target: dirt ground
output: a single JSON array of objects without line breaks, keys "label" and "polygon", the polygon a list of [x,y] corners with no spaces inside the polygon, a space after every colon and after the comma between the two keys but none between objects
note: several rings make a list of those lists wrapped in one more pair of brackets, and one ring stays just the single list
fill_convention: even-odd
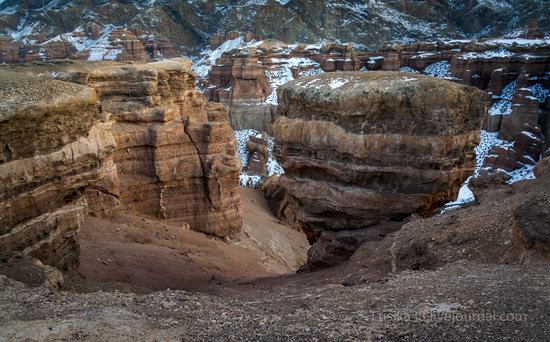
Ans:
[{"label": "dirt ground", "polygon": [[[280,224],[266,209],[261,193],[247,189],[242,190],[245,222],[243,235],[227,243],[171,225],[123,212],[107,223],[91,218],[83,229],[81,273],[86,277],[68,279],[69,288],[56,292],[43,287],[32,287],[0,275],[0,341],[360,341],[550,341],[550,267],[546,264],[520,264],[517,243],[505,243],[512,238],[508,219],[524,199],[547,191],[548,183],[537,181],[494,190],[490,189],[480,195],[479,204],[429,219],[409,222],[402,232],[393,233],[381,241],[367,242],[344,264],[318,272],[295,274],[291,270],[305,258],[302,247],[288,241],[302,234]],[[419,254],[411,254],[403,261],[412,260],[422,268],[396,270],[395,256],[402,252],[417,251],[416,243],[426,244]],[[280,248],[293,253],[280,254]]]},{"label": "dirt ground", "polygon": [[241,192],[244,214],[243,232],[234,238],[223,241],[219,239],[186,229],[181,224],[164,222],[129,212],[123,211],[108,219],[88,217],[81,228],[79,238],[81,253],[79,270],[66,277],[66,289],[78,291],[115,290],[141,292],[174,289],[202,292],[214,292],[221,286],[269,276],[291,273],[306,262],[306,253],[309,246],[304,234],[281,224],[269,211],[261,192],[253,189],[242,188]]}]

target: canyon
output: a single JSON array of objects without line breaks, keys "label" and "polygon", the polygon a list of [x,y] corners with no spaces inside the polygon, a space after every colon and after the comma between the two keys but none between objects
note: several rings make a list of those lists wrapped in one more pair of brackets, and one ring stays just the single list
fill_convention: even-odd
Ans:
[{"label": "canyon", "polygon": [[[0,340],[429,340],[437,336],[450,341],[503,339],[541,341],[549,335],[550,247],[550,44],[544,10],[537,1],[472,1],[460,6],[445,2],[325,1],[307,5],[305,1],[248,1],[246,6],[233,1],[117,1],[97,3],[66,1],[34,3],[5,0],[0,5],[0,111]],[[289,44],[274,39],[309,42]],[[195,59],[172,58],[185,53]],[[340,43],[349,36],[357,43]]]},{"label": "canyon", "polygon": [[[492,95],[492,104],[484,121],[475,177],[482,173],[497,173],[511,182],[527,177],[533,177],[531,171],[539,159],[547,153],[549,144],[548,95],[550,86],[548,73],[550,44],[547,39],[532,39],[539,35],[534,29],[521,37],[510,39],[468,40],[440,40],[436,42],[395,45],[373,52],[360,51],[352,44],[288,44],[271,40],[256,41],[250,37],[232,35],[211,54],[217,58],[199,60],[194,67],[199,75],[199,87],[210,101],[223,103],[229,113],[232,126],[238,130],[253,130],[273,135],[273,123],[277,119],[278,88],[285,83],[312,75],[335,72],[358,71],[364,72],[395,71],[423,74],[462,84],[474,86]],[[255,186],[264,182],[266,177],[246,174],[242,177],[256,177]]]},{"label": "canyon", "polygon": [[[516,80],[515,86],[509,100],[518,106],[529,107],[531,112],[545,108],[544,99],[542,105],[529,89],[538,84],[544,89],[548,89],[548,76],[550,43],[545,39],[512,39],[439,41],[435,43],[420,43],[394,46],[375,52],[357,51],[352,44],[288,44],[270,40],[254,42],[220,53],[220,57],[203,75],[204,81],[201,85],[207,98],[211,101],[223,103],[230,114],[232,126],[236,129],[254,129],[271,133],[271,124],[274,120],[277,101],[276,88],[289,81],[314,74],[343,71],[395,71],[418,72],[474,86],[489,92],[497,97],[502,95],[506,86]],[[496,132],[500,130],[499,112],[486,124],[487,131]],[[516,94],[516,89],[524,91]]]}]

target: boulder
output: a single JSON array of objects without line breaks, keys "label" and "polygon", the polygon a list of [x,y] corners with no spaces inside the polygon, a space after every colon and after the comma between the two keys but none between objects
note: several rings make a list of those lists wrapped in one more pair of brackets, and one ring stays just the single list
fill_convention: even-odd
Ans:
[{"label": "boulder", "polygon": [[526,251],[524,255],[524,263],[530,263],[543,261],[546,262],[550,261],[550,194],[546,193],[542,193],[527,201],[516,209],[514,216],[514,223],[512,229],[513,235],[519,240]]}]

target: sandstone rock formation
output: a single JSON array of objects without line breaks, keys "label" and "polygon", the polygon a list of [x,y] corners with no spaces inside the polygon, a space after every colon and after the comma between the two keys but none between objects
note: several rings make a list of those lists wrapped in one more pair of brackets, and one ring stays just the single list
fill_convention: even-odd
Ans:
[{"label": "sandstone rock formation", "polygon": [[463,181],[472,174],[475,164],[474,147],[479,143],[479,134],[489,103],[487,95],[477,89],[420,75],[399,73],[335,73],[305,78],[285,84],[278,91],[279,101],[278,118],[274,126],[275,137],[279,145],[278,154],[286,173],[279,178],[271,179],[265,186],[266,194],[275,213],[282,219],[295,224],[305,231],[311,242],[315,242],[323,231],[360,230],[393,221],[400,221],[415,213],[425,216],[431,215],[444,203],[455,198]]},{"label": "sandstone rock formation", "polygon": [[246,170],[250,175],[267,176],[268,172],[267,168],[268,154],[268,141],[261,136],[254,136],[250,135],[248,139],[246,146],[248,152],[250,156],[248,162],[246,166]]},{"label": "sandstone rock formation", "polygon": [[2,82],[1,88],[0,141],[1,148],[0,177],[2,186],[0,190],[0,247],[4,256],[16,251],[21,251],[50,265],[65,269],[78,261],[78,247],[75,236],[87,210],[85,195],[86,190],[104,193],[116,198],[116,189],[110,186],[116,184],[116,169],[111,155],[116,146],[109,124],[100,110],[96,92],[90,88],[58,81],[42,80],[3,70],[1,74]]},{"label": "sandstone rock formation", "polygon": [[[223,103],[230,113],[232,126],[237,129],[251,128],[271,132],[271,123],[275,120],[276,87],[291,80],[316,73],[340,71],[408,71],[424,73],[477,87],[492,93],[498,103],[505,87],[517,79],[518,92],[510,94],[514,112],[524,111],[531,113],[529,117],[541,117],[549,114],[537,114],[541,111],[548,113],[544,108],[544,98],[539,102],[532,93],[531,88],[550,89],[547,72],[550,68],[550,46],[547,40],[504,39],[480,41],[443,41],[405,45],[398,45],[375,52],[356,51],[351,45],[325,44],[311,45],[289,44],[273,41],[268,41],[224,53],[210,71],[204,85],[205,95],[209,100]],[[507,120],[501,114],[490,116],[484,128],[490,132],[507,131],[520,128],[525,121]],[[547,136],[549,119],[544,121],[543,134]],[[503,139],[511,140],[511,136]],[[525,113],[521,118],[527,118]]]},{"label": "sandstone rock formation", "polygon": [[5,36],[0,36],[0,63],[7,63],[12,64],[17,63],[40,62],[52,60],[68,59],[97,61],[102,60],[146,62],[162,58],[172,58],[176,56],[176,52],[172,43],[166,37],[146,34],[140,30],[119,28],[108,26],[103,27],[90,21],[84,28],[80,27],[71,32],[63,34],[47,39],[45,35],[38,35],[30,36],[24,40],[12,40]]},{"label": "sandstone rock formation", "polygon": [[223,237],[240,230],[242,218],[238,188],[240,163],[236,155],[235,138],[222,105],[205,103],[194,89],[194,78],[189,71],[190,63],[178,59],[151,64],[133,65],[77,63],[51,68],[46,74],[64,81],[41,79],[24,75],[24,71],[14,72],[2,71],[0,176],[3,184],[0,193],[0,221],[2,225],[0,245],[4,254],[21,251],[47,264],[63,268],[73,266],[79,257],[75,236],[85,215],[106,215],[118,206],[163,219],[181,222],[195,230]]},{"label": "sandstone rock formation", "polygon": [[194,78],[189,74],[190,63],[177,60],[143,65],[106,67],[98,70],[78,70],[61,73],[56,77],[69,81],[85,84],[98,90],[103,111],[110,113],[115,122],[112,129],[118,147],[114,155],[120,181],[121,200],[130,209],[160,218],[181,220],[190,224],[193,229],[224,237],[240,229],[241,214],[237,189],[240,164],[235,155],[236,141],[222,105],[205,103],[200,95],[194,91]]}]

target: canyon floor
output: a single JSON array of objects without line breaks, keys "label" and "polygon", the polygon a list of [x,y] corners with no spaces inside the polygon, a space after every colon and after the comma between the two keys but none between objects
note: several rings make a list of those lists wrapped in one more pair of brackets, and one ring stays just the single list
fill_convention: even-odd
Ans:
[{"label": "canyon floor", "polygon": [[[149,341],[272,340],[336,340],[547,341],[550,334],[550,270],[547,265],[521,265],[508,263],[514,243],[499,240],[511,237],[494,230],[505,226],[506,215],[494,216],[498,212],[512,210],[520,203],[547,190],[548,184],[538,181],[495,190],[484,190],[478,204],[426,220],[418,220],[416,240],[424,238],[423,227],[447,227],[442,235],[430,233],[444,252],[438,259],[449,261],[443,264],[420,263],[425,270],[392,272],[391,253],[400,239],[397,234],[381,241],[367,243],[345,264],[313,273],[293,274],[292,269],[305,260],[306,242],[300,233],[282,225],[268,212],[261,193],[250,189],[241,189],[245,213],[244,235],[225,242],[183,229],[175,224],[162,223],[125,212],[108,221],[90,218],[82,229],[80,275],[67,276],[65,289],[56,293],[40,286],[34,288],[0,275],[0,340],[63,340],[116,341],[144,340]],[[461,230],[477,238],[462,239]],[[469,255],[461,255],[453,249],[467,250]],[[483,239],[480,234],[491,234],[493,239]]]}]

